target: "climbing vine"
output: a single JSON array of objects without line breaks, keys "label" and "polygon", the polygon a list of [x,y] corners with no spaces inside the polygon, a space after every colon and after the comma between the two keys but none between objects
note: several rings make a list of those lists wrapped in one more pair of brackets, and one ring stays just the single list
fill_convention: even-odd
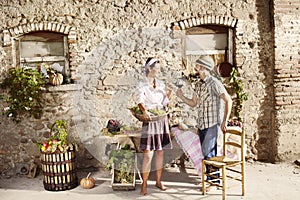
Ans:
[{"label": "climbing vine", "polygon": [[36,70],[23,68],[11,68],[6,75],[4,79],[0,84],[0,88],[6,92],[0,96],[8,103],[8,107],[5,110],[5,114],[10,117],[17,122],[21,121],[20,120],[22,115],[26,114],[32,115],[37,117],[41,115],[42,111],[43,95],[43,89],[45,86],[45,78],[43,74]]},{"label": "climbing vine", "polygon": [[248,96],[247,93],[244,92],[244,86],[242,81],[239,77],[238,79],[239,74],[236,68],[232,68],[232,72],[230,73],[229,80],[230,84],[232,87],[232,89],[236,96],[236,99],[234,113],[238,120],[239,121],[241,122],[242,121],[241,114],[242,109],[242,105],[245,100],[248,100]]}]

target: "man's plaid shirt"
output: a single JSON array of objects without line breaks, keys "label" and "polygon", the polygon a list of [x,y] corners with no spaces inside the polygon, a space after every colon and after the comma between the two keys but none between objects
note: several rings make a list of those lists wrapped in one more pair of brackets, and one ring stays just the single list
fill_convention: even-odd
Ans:
[{"label": "man's plaid shirt", "polygon": [[216,124],[220,124],[222,121],[223,116],[224,112],[224,102],[220,97],[220,95],[224,93],[226,94],[227,92],[225,88],[221,82],[216,78],[212,76],[207,76],[205,80],[204,81],[200,80],[195,86],[195,94],[198,98],[198,114],[197,125],[200,130],[202,130],[211,127]]}]

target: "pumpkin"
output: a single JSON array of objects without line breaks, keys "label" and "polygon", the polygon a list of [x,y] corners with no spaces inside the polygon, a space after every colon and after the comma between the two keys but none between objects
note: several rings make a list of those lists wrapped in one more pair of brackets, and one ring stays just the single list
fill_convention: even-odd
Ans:
[{"label": "pumpkin", "polygon": [[49,79],[49,83],[55,86],[61,85],[63,82],[63,75],[60,73],[55,73],[57,74],[50,75]]},{"label": "pumpkin", "polygon": [[84,189],[90,189],[94,187],[95,183],[95,179],[91,177],[90,176],[91,173],[90,172],[87,176],[87,177],[81,179],[80,184]]}]

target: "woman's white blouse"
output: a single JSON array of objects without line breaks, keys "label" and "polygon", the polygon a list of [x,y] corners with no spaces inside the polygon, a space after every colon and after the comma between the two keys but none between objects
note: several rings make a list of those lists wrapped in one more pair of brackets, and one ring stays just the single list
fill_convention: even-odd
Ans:
[{"label": "woman's white blouse", "polygon": [[166,106],[169,101],[166,95],[165,85],[162,80],[155,79],[156,81],[156,88],[154,89],[152,85],[148,82],[147,78],[145,78],[140,82],[138,83],[134,94],[134,99],[137,104],[142,103],[145,107],[145,109],[161,109],[165,106]]}]

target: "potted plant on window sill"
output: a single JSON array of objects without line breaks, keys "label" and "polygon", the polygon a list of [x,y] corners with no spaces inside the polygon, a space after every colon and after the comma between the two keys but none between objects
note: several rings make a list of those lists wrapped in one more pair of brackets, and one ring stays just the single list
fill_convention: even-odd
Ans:
[{"label": "potted plant on window sill", "polygon": [[131,150],[129,145],[124,145],[126,146],[120,149],[114,150],[110,153],[110,158],[106,166],[106,169],[108,169],[112,171],[112,182],[111,182],[113,191],[114,190],[134,190],[135,188],[135,172],[136,156],[133,150]]},{"label": "potted plant on window sill", "polygon": [[56,120],[50,128],[50,137],[42,142],[37,142],[37,145],[41,153],[41,161],[42,169],[44,177],[43,182],[45,189],[51,191],[61,191],[70,189],[75,188],[78,184],[78,179],[76,169],[76,163],[75,163],[77,147],[76,143],[72,143],[68,141],[68,128],[66,120]]}]

